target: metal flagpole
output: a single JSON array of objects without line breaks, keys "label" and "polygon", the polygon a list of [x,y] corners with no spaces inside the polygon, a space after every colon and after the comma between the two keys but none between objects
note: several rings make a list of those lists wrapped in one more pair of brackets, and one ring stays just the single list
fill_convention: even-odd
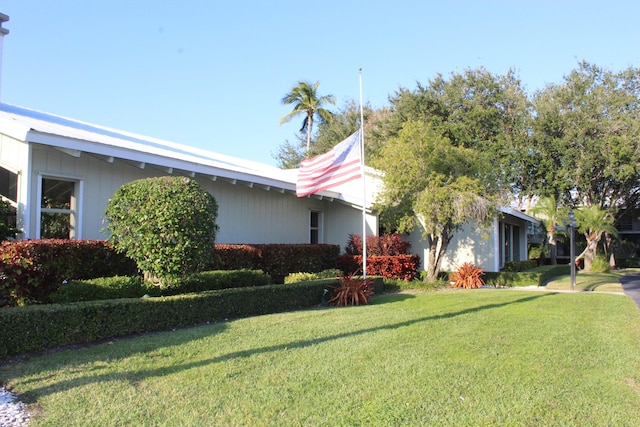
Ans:
[{"label": "metal flagpole", "polygon": [[362,224],[363,230],[362,234],[363,260],[363,278],[366,279],[367,260],[366,217],[366,200],[365,169],[364,146],[364,118],[363,111],[362,88],[362,67],[359,71],[360,106],[360,116],[361,120],[360,133],[361,166],[362,184],[363,195],[362,204]]}]

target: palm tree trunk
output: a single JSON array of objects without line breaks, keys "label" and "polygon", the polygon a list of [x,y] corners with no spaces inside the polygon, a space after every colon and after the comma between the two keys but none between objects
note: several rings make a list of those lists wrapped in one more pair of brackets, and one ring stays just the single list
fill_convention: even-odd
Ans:
[{"label": "palm tree trunk", "polygon": [[307,159],[309,157],[310,145],[310,140],[312,128],[313,120],[313,114],[308,114],[307,119],[307,138],[306,155]]}]

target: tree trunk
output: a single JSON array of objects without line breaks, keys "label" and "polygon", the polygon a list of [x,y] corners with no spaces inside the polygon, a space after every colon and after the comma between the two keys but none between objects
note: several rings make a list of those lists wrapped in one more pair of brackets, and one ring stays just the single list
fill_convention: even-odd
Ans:
[{"label": "tree trunk", "polygon": [[550,253],[550,261],[551,265],[556,265],[557,263],[557,246],[555,237],[553,232],[548,233],[548,238]]},{"label": "tree trunk", "polygon": [[597,246],[599,239],[593,238],[593,236],[590,240],[587,236],[587,246],[584,252],[584,268],[585,272],[590,272],[592,268],[592,264],[595,259]]},{"label": "tree trunk", "polygon": [[313,118],[313,114],[308,114],[307,123],[307,138],[306,155],[307,159],[309,157],[310,145],[310,141],[312,126]]},{"label": "tree trunk", "polygon": [[437,280],[441,269],[441,265],[449,243],[451,239],[445,232],[442,236],[429,236],[427,240],[429,244],[429,257],[426,277],[424,279],[425,282],[433,282]]}]

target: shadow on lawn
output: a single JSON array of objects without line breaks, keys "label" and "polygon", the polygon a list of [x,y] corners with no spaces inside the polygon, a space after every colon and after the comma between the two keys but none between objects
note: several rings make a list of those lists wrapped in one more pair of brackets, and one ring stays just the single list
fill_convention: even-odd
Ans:
[{"label": "shadow on lawn", "polygon": [[105,381],[116,381],[120,380],[134,384],[145,378],[167,375],[186,370],[226,361],[265,353],[309,347],[326,342],[363,334],[386,330],[392,330],[422,322],[451,318],[480,311],[494,309],[509,305],[529,302],[550,295],[558,295],[555,293],[541,293],[506,302],[491,304],[470,308],[455,312],[423,317],[387,325],[379,326],[312,339],[295,341],[288,343],[234,352],[195,362],[153,369],[131,371],[84,377],[57,383],[45,387],[33,389],[23,396],[25,403],[34,403],[39,398],[46,395],[71,389],[89,384]]}]

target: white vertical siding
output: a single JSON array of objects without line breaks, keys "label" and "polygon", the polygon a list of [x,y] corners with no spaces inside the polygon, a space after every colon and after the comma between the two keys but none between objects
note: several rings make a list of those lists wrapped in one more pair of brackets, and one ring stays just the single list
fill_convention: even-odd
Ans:
[{"label": "white vertical siding", "polygon": [[[220,243],[309,243],[309,213],[311,209],[323,212],[324,222],[323,242],[345,246],[349,233],[362,234],[362,215],[360,210],[336,201],[320,200],[312,197],[299,199],[295,195],[274,190],[269,191],[258,185],[250,187],[241,182],[234,184],[222,178],[215,180],[197,176],[198,182],[215,197],[219,207],[218,218],[219,232],[216,240]],[[135,179],[167,175],[161,170],[148,165],[143,170],[131,163],[116,159],[113,163],[86,154],[76,157],[51,148],[35,145],[33,152],[33,169],[31,173],[31,185],[36,188],[39,176],[58,176],[83,182],[82,213],[82,239],[103,239],[104,213],[108,201],[120,186]],[[369,233],[377,232],[377,217],[368,215]],[[30,197],[30,204],[35,207],[38,202],[36,191]],[[34,231],[36,224],[35,210],[30,217]]]}]

